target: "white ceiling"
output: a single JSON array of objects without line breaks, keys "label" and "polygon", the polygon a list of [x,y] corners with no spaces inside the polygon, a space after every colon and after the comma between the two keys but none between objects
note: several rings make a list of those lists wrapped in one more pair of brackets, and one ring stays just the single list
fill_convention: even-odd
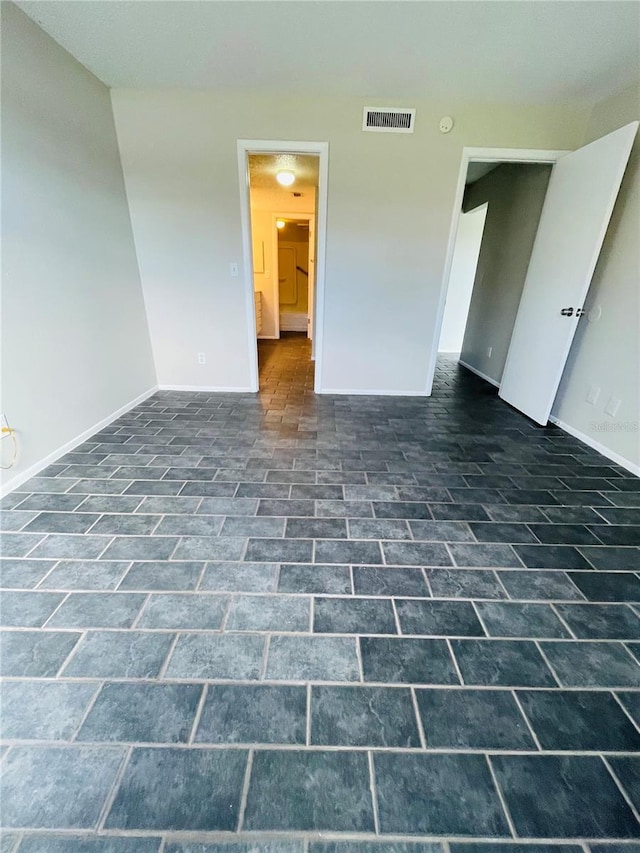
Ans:
[{"label": "white ceiling", "polygon": [[634,0],[537,0],[528,3],[515,0],[416,0],[332,0],[224,0],[17,0],[17,5],[107,85],[115,87],[172,87],[213,88],[224,91],[270,91],[306,95],[341,95],[404,100],[423,96],[500,102],[551,103],[594,101],[612,94],[631,82],[640,65],[640,4]]},{"label": "white ceiling", "polygon": [[319,156],[311,155],[284,153],[277,154],[248,154],[250,186],[256,188],[283,189],[276,179],[277,172],[283,170],[292,171],[296,177],[295,183],[288,188],[289,193],[318,186],[319,178]]}]

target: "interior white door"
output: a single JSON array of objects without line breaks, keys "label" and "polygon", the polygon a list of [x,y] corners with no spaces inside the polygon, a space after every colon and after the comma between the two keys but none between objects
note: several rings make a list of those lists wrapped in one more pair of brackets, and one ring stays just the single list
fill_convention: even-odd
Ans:
[{"label": "interior white door", "polygon": [[313,341],[314,336],[315,312],[315,218],[311,217],[309,221],[308,277],[308,326],[307,337]]},{"label": "interior white door", "polygon": [[499,396],[541,425],[547,423],[615,202],[639,123],[633,122],[559,159],[554,165],[544,203],[499,391]]}]

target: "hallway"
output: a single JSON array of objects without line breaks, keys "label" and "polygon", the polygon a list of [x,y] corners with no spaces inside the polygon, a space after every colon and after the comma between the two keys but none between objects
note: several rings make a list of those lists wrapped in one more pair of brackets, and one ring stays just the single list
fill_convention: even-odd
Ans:
[{"label": "hallway", "polygon": [[3,500],[2,625],[3,853],[523,853],[637,853],[638,847],[613,842],[640,838],[640,480],[556,428],[539,428],[497,399],[494,389],[449,361],[440,360],[432,398],[314,396],[309,341],[294,335],[260,344],[260,394],[253,395],[159,392]]}]

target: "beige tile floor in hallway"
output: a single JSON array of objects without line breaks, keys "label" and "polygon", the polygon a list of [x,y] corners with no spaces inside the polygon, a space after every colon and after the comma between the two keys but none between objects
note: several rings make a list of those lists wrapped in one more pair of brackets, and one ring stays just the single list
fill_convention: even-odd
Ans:
[{"label": "beige tile floor in hallway", "polygon": [[261,391],[256,395],[159,392],[3,500],[2,525],[2,853],[509,853],[638,853],[640,834],[640,480],[555,428],[539,429],[500,401],[492,388],[449,361],[441,361],[432,398],[314,396],[308,341],[298,336],[260,344]]}]

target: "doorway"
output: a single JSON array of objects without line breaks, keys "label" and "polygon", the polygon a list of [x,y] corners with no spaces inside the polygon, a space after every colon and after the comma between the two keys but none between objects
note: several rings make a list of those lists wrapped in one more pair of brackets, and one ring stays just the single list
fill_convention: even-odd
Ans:
[{"label": "doorway", "polygon": [[[499,168],[517,165],[542,165],[548,168],[568,152],[551,150],[493,149],[464,148],[447,251],[447,258],[439,308],[426,392],[431,393],[438,352],[452,352],[455,343],[461,348],[455,356],[463,365],[494,385],[499,385],[500,359],[503,366],[514,321],[519,293],[515,295],[515,305],[508,309],[514,314],[501,328],[500,353],[494,350],[495,342],[488,340],[487,326],[491,325],[490,315],[496,304],[483,297],[482,305],[474,304],[474,297],[480,296],[485,277],[479,266],[483,243],[488,236],[489,215],[498,213],[490,198],[479,201],[476,188],[484,181],[494,181]],[[473,312],[477,327],[475,332],[468,328],[470,311]],[[475,219],[475,227],[471,227],[474,220],[465,218],[476,210],[478,214]],[[487,206],[483,213],[479,210],[486,202]],[[469,348],[476,354],[470,357]],[[450,333],[453,328],[455,332],[452,339]],[[535,236],[534,228],[530,246]],[[490,359],[490,369],[486,369]]]},{"label": "doorway", "polygon": [[466,368],[495,385],[499,385],[504,368],[551,172],[551,165],[529,163],[473,162],[468,167],[453,256],[438,352],[458,361]]},{"label": "doorway", "polygon": [[[512,162],[554,162],[528,257],[524,283],[520,294],[499,383],[499,397],[541,425],[547,424],[579,319],[587,313],[582,306],[585,300],[639,124],[636,120],[570,153],[543,152],[543,156],[510,156]],[[456,204],[448,254],[447,274],[441,295],[441,308],[438,314],[441,325],[449,275],[451,270],[460,213]],[[470,156],[465,148],[459,185],[458,202],[463,192],[468,163],[482,158]],[[429,370],[433,378],[434,359]]]},{"label": "doorway", "polygon": [[303,333],[313,341],[313,316],[314,288],[315,214],[292,214],[280,213],[275,216],[277,251],[274,255],[274,277],[277,282],[278,298],[278,323],[280,332],[296,332]]},{"label": "doorway", "polygon": [[[321,385],[323,338],[324,283],[327,199],[328,143],[238,140],[238,151],[248,338],[252,390],[258,391],[258,340],[279,342],[283,332],[300,330],[311,342],[314,365],[314,387],[316,392]],[[286,232],[287,239],[279,239],[280,231]]]}]

